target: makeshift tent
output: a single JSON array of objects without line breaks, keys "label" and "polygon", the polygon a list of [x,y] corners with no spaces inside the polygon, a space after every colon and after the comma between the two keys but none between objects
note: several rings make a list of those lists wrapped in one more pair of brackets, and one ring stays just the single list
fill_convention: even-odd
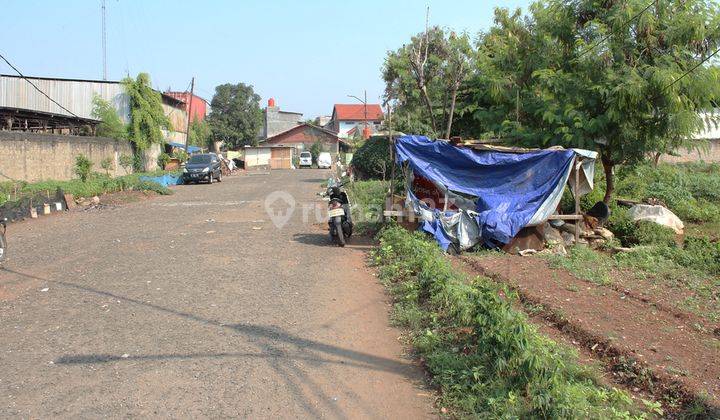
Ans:
[{"label": "makeshift tent", "polygon": [[556,210],[568,179],[576,167],[580,170],[578,177],[578,194],[582,195],[592,190],[592,184],[596,152],[578,149],[541,149],[515,153],[485,148],[481,150],[455,146],[445,141],[433,141],[423,136],[407,135],[395,139],[396,162],[400,164],[407,163],[412,172],[434,183],[459,210],[455,211],[430,207],[415,196],[408,185],[407,203],[423,223],[422,228],[433,235],[445,249],[453,242],[458,244],[461,249],[466,249],[481,241],[492,247],[508,243],[523,227],[538,225],[545,222]]}]

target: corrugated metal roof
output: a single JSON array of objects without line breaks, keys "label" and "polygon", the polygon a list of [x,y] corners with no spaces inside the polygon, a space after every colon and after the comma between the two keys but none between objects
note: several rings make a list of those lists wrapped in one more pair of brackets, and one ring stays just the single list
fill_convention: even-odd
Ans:
[{"label": "corrugated metal roof", "polygon": [[[95,94],[114,105],[124,122],[129,121],[129,100],[119,82],[81,80],[73,79],[59,79],[28,77],[40,89],[56,101],[81,118],[92,118],[92,100]],[[69,114],[40,93],[24,79],[16,76],[0,75],[0,107],[17,108],[64,115]]]}]

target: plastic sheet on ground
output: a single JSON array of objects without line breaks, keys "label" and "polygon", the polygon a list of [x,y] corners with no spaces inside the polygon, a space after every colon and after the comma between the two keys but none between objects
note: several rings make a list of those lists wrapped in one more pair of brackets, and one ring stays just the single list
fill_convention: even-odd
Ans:
[{"label": "plastic sheet on ground", "polygon": [[141,176],[139,179],[142,181],[147,181],[156,183],[161,185],[165,187],[173,185],[178,185],[182,184],[182,177],[179,175],[164,174],[166,175],[152,177],[148,176]]},{"label": "plastic sheet on ground", "polygon": [[648,221],[665,226],[674,230],[676,234],[682,234],[684,229],[684,224],[673,212],[663,206],[657,205],[636,204],[629,209],[629,214],[633,221]]}]

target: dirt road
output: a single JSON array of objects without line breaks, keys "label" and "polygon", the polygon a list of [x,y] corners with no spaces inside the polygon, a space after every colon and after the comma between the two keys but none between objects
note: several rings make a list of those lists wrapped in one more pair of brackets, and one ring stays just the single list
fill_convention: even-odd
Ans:
[{"label": "dirt road", "polygon": [[[9,226],[10,258],[0,276],[0,417],[121,417],[134,416],[293,418],[420,418],[433,416],[431,397],[422,386],[422,371],[407,360],[397,339],[399,332],[388,326],[388,303],[381,287],[364,265],[365,243],[342,249],[330,246],[325,227],[314,223],[315,196],[325,175],[325,171],[306,170],[228,177],[221,184],[177,187],[173,195],[102,210],[79,211]],[[293,215],[281,230],[273,224],[265,209],[265,198],[272,191],[285,191],[296,201]],[[280,198],[270,208],[279,214],[291,207]]]}]

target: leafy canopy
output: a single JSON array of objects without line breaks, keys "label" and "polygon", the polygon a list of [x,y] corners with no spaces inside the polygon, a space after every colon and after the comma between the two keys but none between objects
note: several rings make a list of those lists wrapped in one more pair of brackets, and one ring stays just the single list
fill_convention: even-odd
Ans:
[{"label": "leafy canopy", "polygon": [[141,73],[134,79],[127,77],[121,81],[130,99],[130,115],[131,121],[128,128],[129,139],[134,142],[139,150],[143,150],[147,148],[152,144],[165,142],[162,130],[171,130],[171,124],[169,120],[166,116],[162,107],[162,99],[160,93],[151,88],[150,77],[147,73]]},{"label": "leafy canopy", "polygon": [[211,102],[212,114],[207,118],[214,139],[224,141],[228,147],[234,148],[257,143],[257,136],[262,124],[262,112],[259,105],[260,96],[255,93],[252,86],[241,83],[236,84],[224,84],[216,87],[214,96]]},{"label": "leafy canopy", "polygon": [[[688,140],[707,123],[719,123],[718,115],[710,115],[705,122],[702,113],[713,109],[720,98],[720,72],[711,60],[705,62],[720,46],[720,7],[712,0],[601,0],[542,0],[531,5],[527,14],[502,8],[496,9],[493,27],[479,36],[473,47],[466,47],[438,27],[412,37],[409,44],[388,53],[383,70],[386,98],[396,101],[396,128],[409,132],[439,136],[443,119],[454,127],[452,134],[470,137],[499,137],[513,143],[535,147],[558,145],[599,150],[606,174],[606,202],[612,197],[614,181],[613,168],[617,165],[638,163],[653,154],[668,153],[689,145]],[[456,117],[451,112],[453,81],[458,84]],[[461,73],[457,72],[458,63],[467,63],[471,68]]]},{"label": "leafy canopy", "polygon": [[606,202],[613,193],[613,166],[620,164],[633,164],[643,160],[651,153],[666,153],[684,145],[705,123],[699,113],[712,109],[720,94],[720,73],[715,66],[699,65],[720,46],[720,15],[716,4],[707,0],[680,0],[649,3],[645,0],[611,1],[578,0],[573,1],[550,0],[533,4],[527,17],[503,9],[496,11],[496,25],[482,38],[474,91],[477,102],[489,104],[475,114],[484,129],[513,139],[518,143],[534,146],[558,145],[599,149],[606,174]]}]

